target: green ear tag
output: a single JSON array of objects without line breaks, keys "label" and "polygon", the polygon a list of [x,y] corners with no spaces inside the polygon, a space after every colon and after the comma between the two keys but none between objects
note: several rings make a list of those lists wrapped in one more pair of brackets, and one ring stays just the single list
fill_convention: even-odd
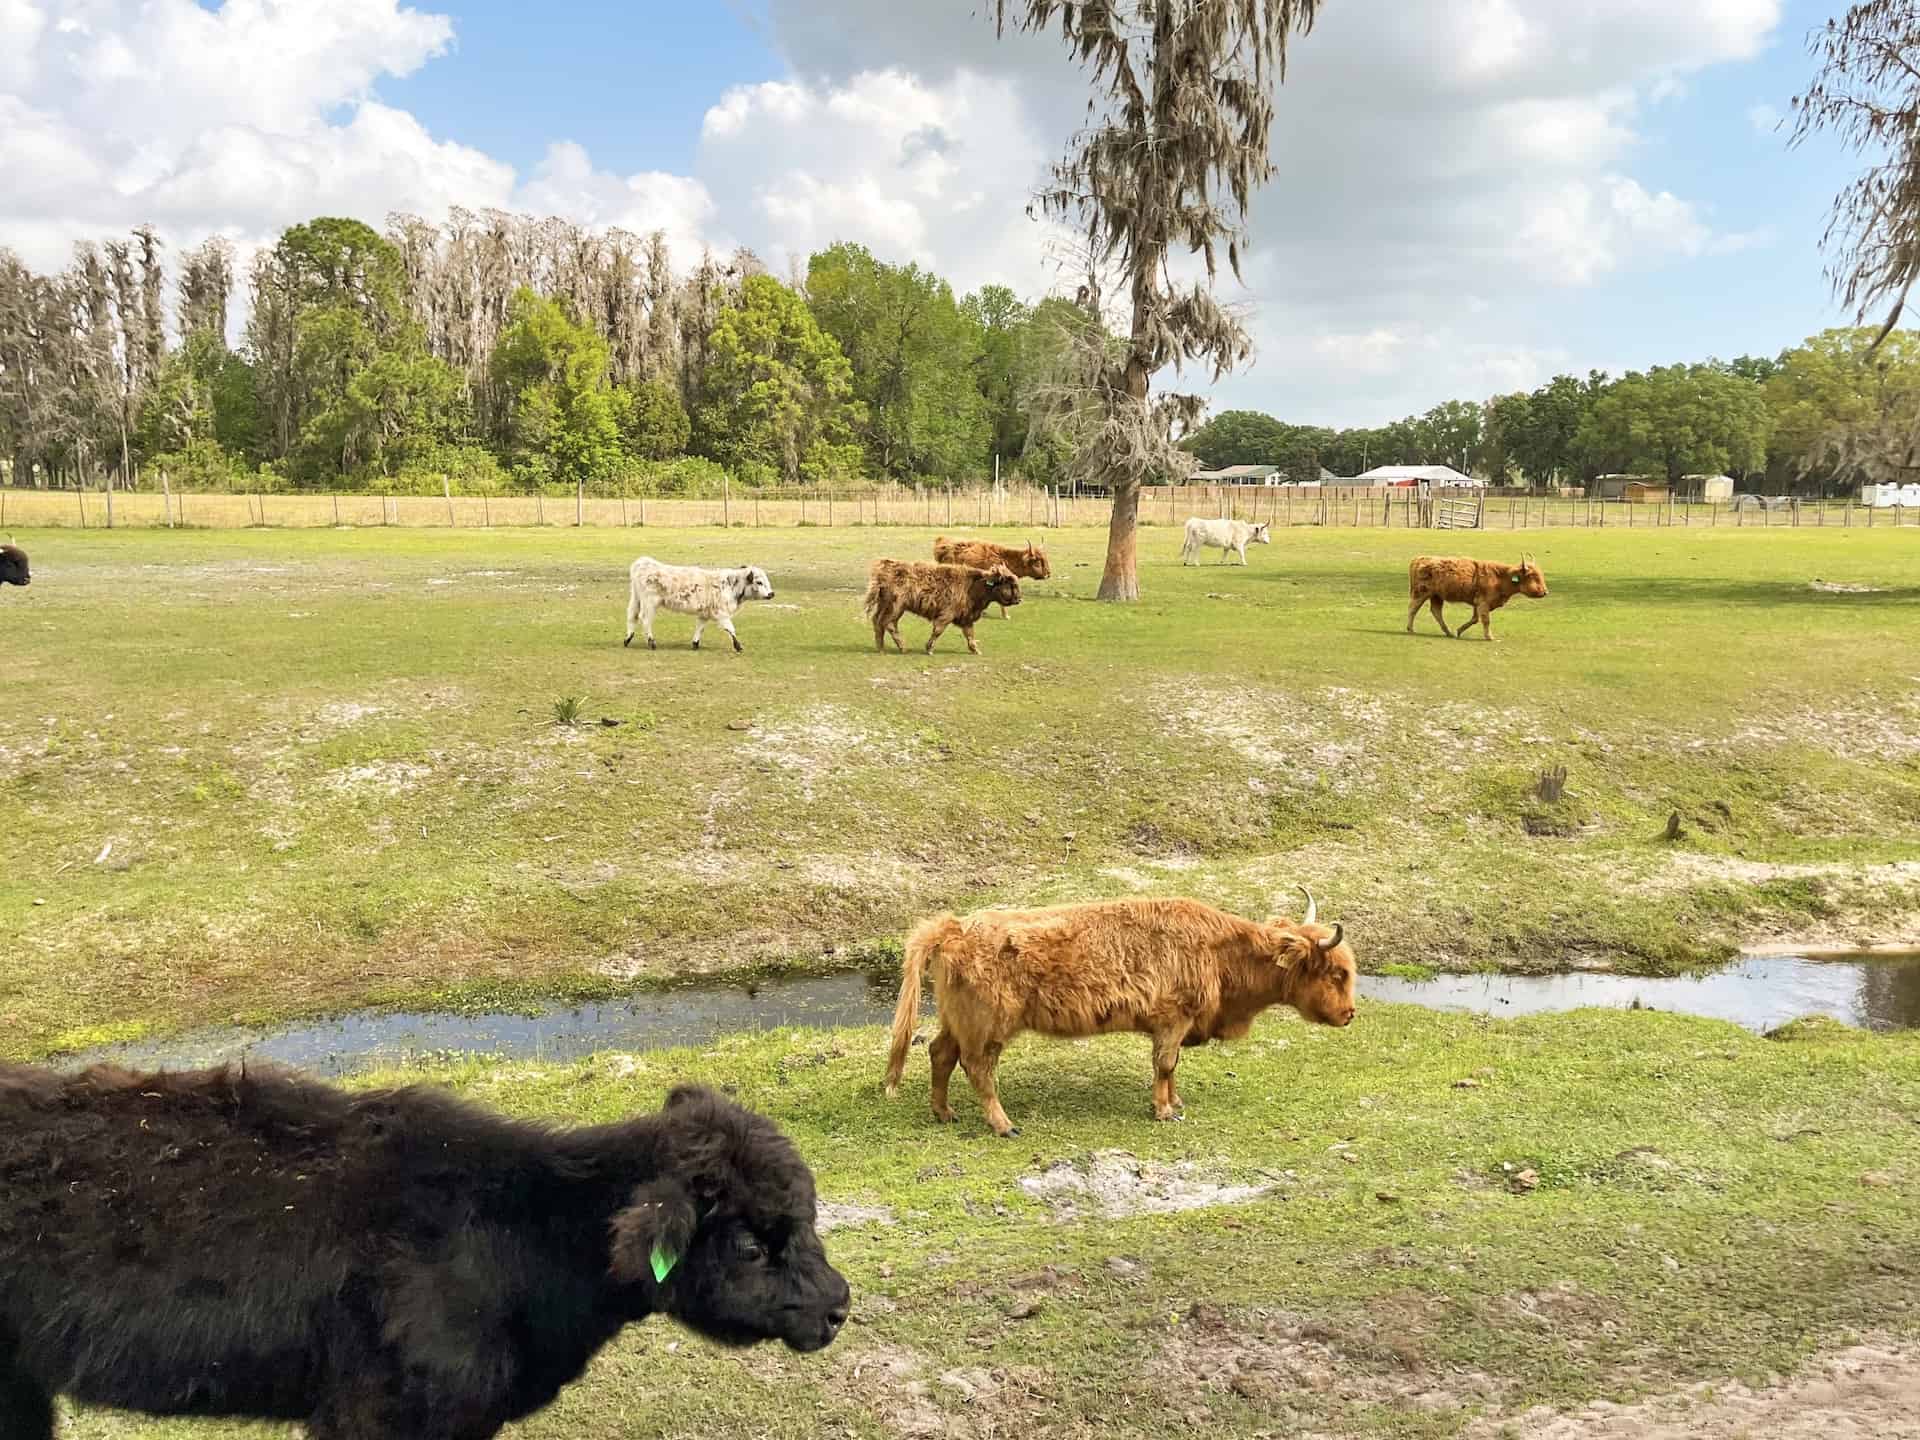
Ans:
[{"label": "green ear tag", "polygon": [[651,1253],[651,1266],[657,1283],[664,1281],[680,1259],[677,1254],[670,1254],[656,1244]]}]

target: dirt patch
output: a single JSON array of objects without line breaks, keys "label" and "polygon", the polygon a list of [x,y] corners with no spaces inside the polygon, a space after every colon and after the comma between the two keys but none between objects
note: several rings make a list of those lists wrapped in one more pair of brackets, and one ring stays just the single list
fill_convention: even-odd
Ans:
[{"label": "dirt patch", "polygon": [[875,1225],[890,1227],[898,1222],[891,1207],[845,1202],[819,1202],[815,1230],[823,1234],[836,1229]]},{"label": "dirt patch", "polygon": [[835,1361],[840,1381],[889,1433],[915,1440],[986,1440],[1031,1428],[1052,1406],[1050,1375],[1041,1367],[1023,1366],[953,1368],[931,1375],[922,1355],[906,1347],[880,1342],[843,1355]]},{"label": "dirt patch", "polygon": [[1853,594],[1886,593],[1886,587],[1840,582],[1833,582],[1816,579],[1810,582],[1810,588],[1821,593],[1836,594]]},{"label": "dirt patch", "polygon": [[1254,1401],[1286,1408],[1304,1394],[1343,1401],[1445,1412],[1499,1401],[1502,1382],[1479,1372],[1436,1372],[1427,1364],[1415,1337],[1423,1326],[1445,1322],[1433,1313],[1442,1303],[1428,1296],[1383,1296],[1366,1312],[1329,1323],[1290,1312],[1258,1309],[1231,1315],[1211,1305],[1195,1304],[1180,1318],[1148,1366],[1149,1375],[1170,1392],[1227,1390]]},{"label": "dirt patch", "polygon": [[815,783],[835,772],[874,759],[894,760],[902,754],[903,742],[876,734],[862,718],[846,707],[824,704],[807,707],[788,719],[775,722],[752,722],[745,747],[755,757],[798,778],[805,799],[813,800]]},{"label": "dirt patch", "polygon": [[1144,1161],[1124,1150],[1097,1151],[1080,1164],[1059,1160],[1038,1175],[1022,1177],[1018,1182],[1023,1193],[1048,1205],[1056,1222],[1070,1222],[1090,1213],[1110,1220],[1143,1214],[1160,1214],[1251,1202],[1271,1191],[1272,1184],[1226,1184],[1208,1178],[1197,1163],[1189,1161],[1168,1165]]},{"label": "dirt patch", "polygon": [[394,796],[414,790],[433,773],[429,767],[406,762],[381,761],[334,771],[324,782],[326,788],[340,793],[353,794],[382,794]]},{"label": "dirt patch", "polygon": [[1379,762],[1380,736],[1419,732],[1434,741],[1434,762],[1452,774],[1466,774],[1473,762],[1509,756],[1513,742],[1532,745],[1553,743],[1534,716],[1517,708],[1495,709],[1461,703],[1415,706],[1394,697],[1372,695],[1349,687],[1327,686],[1306,695],[1252,687],[1225,689],[1210,687],[1197,679],[1154,687],[1146,701],[1170,734],[1225,745],[1261,774],[1254,778],[1298,795],[1317,794],[1323,788],[1339,796],[1380,788],[1390,778]]},{"label": "dirt patch", "polygon": [[1855,1346],[1816,1361],[1802,1377],[1756,1389],[1737,1383],[1706,1383],[1629,1405],[1597,1400],[1570,1414],[1537,1407],[1514,1417],[1478,1420],[1464,1432],[1465,1440],[1589,1440],[1589,1436],[1625,1440],[1866,1440],[1920,1440],[1920,1345],[1884,1343]]}]

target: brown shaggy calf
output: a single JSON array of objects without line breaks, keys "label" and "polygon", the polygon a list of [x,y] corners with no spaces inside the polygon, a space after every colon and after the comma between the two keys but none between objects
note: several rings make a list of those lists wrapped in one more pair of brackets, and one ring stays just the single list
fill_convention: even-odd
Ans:
[{"label": "brown shaggy calf", "polygon": [[562,1129],[506,1119],[429,1087],[344,1091],[260,1067],[139,1075],[107,1066],[69,1075],[0,1064],[0,1438],[50,1440],[53,1396],[158,1415],[304,1420],[309,1440],[481,1440],[549,1403],[627,1323],[661,1313],[726,1346],[776,1339],[801,1352],[829,1345],[848,1316],[849,1290],[817,1236],[814,1178],[802,1157],[770,1121],[706,1089],[675,1088],[661,1110],[607,1125]]},{"label": "brown shaggy calf", "polygon": [[1021,603],[1017,578],[1002,564],[985,571],[966,566],[880,559],[873,562],[864,604],[874,628],[877,648],[883,652],[888,634],[901,652],[905,653],[897,623],[902,614],[911,613],[930,621],[933,627],[925,649],[931,655],[936,640],[949,624],[960,627],[970,652],[980,654],[973,628],[990,604],[999,603],[1004,608]]},{"label": "brown shaggy calf", "polygon": [[909,935],[885,1084],[888,1095],[896,1094],[916,1022],[923,971],[932,970],[940,1029],[930,1048],[933,1114],[942,1124],[954,1120],[947,1089],[955,1063],[963,1065],[993,1131],[1004,1137],[1017,1133],[998,1100],[993,1073],[1005,1045],[1024,1030],[1071,1038],[1118,1032],[1148,1033],[1153,1040],[1155,1118],[1174,1121],[1183,1107],[1173,1083],[1181,1048],[1245,1037],[1259,1013],[1276,1004],[1290,1005],[1309,1021],[1343,1027],[1354,1020],[1355,959],[1340,927],[1321,927],[1311,895],[1304,921],[1251,922],[1190,899],[1125,899],[1023,911],[980,911],[961,919],[947,913],[924,922]]},{"label": "brown shaggy calf", "polygon": [[[1024,547],[998,545],[988,541],[940,536],[934,543],[934,559],[936,563],[962,565],[985,571],[1002,564],[1016,577],[1044,581],[1050,579],[1050,567],[1044,550],[1030,542]],[[1004,604],[1001,608],[1002,619],[1009,618]]]},{"label": "brown shaggy calf", "polygon": [[0,545],[0,584],[9,584],[24,587],[30,585],[30,569],[26,552],[11,544]]},{"label": "brown shaggy calf", "polygon": [[[1415,619],[1422,605],[1428,605],[1443,633],[1463,638],[1477,620],[1491,643],[1490,615],[1518,594],[1541,599],[1549,594],[1544,575],[1529,553],[1517,567],[1458,557],[1417,556],[1409,565],[1410,605],[1406,631],[1412,633]],[[1473,616],[1456,631],[1450,631],[1442,615],[1445,601],[1472,606]]]}]

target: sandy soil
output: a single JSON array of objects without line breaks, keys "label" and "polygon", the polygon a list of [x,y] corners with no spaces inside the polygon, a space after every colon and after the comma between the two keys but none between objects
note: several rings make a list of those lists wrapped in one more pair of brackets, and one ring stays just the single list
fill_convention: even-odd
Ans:
[{"label": "sandy soil", "polygon": [[1563,1414],[1540,1408],[1509,1419],[1479,1421],[1465,1433],[1470,1440],[1717,1440],[1920,1440],[1920,1345],[1863,1344],[1814,1361],[1799,1378],[1756,1390],[1740,1384],[1698,1385],[1676,1393],[1624,1406],[1597,1401],[1578,1411]]}]

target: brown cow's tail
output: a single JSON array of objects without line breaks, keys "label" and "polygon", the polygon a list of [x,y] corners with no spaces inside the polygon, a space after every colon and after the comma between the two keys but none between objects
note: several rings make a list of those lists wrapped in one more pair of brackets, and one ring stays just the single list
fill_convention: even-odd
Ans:
[{"label": "brown cow's tail", "polygon": [[923,922],[912,931],[906,942],[902,981],[892,1028],[891,1046],[885,1080],[885,1092],[890,1096],[897,1093],[918,1017],[922,980],[930,959],[937,958],[940,946],[964,934],[960,920],[951,913],[944,913]]}]

